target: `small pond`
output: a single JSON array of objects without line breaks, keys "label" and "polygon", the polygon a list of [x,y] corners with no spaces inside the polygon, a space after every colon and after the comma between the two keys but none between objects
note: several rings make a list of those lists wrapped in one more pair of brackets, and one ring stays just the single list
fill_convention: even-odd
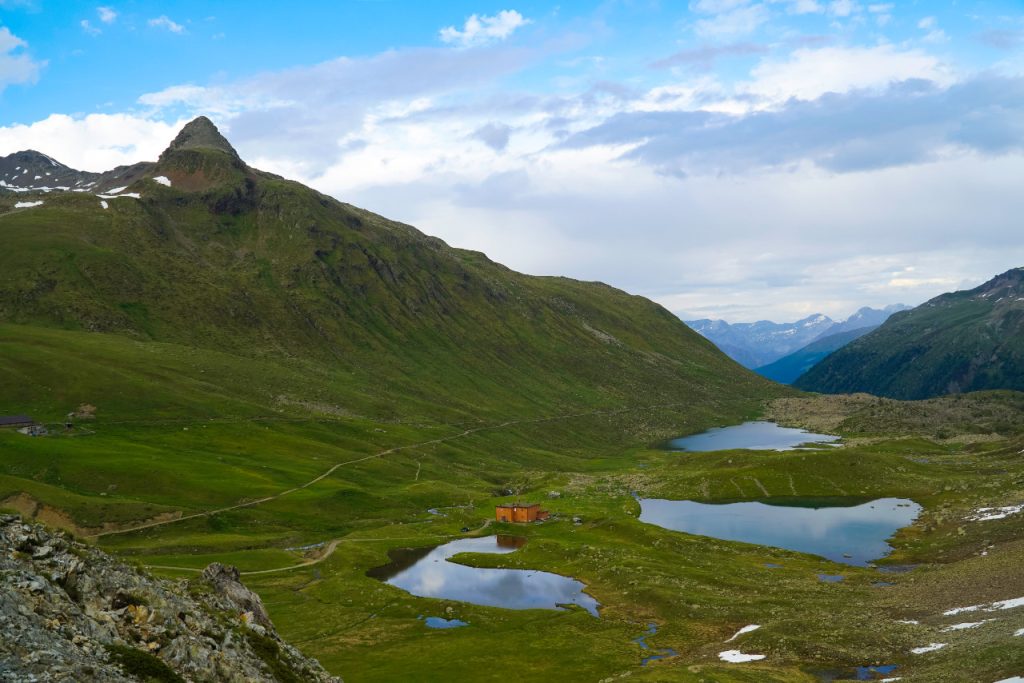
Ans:
[{"label": "small pond", "polygon": [[525,538],[492,535],[487,537],[459,539],[436,547],[396,550],[389,553],[392,563],[368,571],[368,575],[400,588],[420,597],[454,600],[480,605],[517,609],[560,609],[562,605],[576,604],[598,617],[596,600],[584,592],[585,585],[577,580],[548,572],[534,570],[469,567],[448,560],[459,553],[503,554],[513,552],[524,544]]},{"label": "small pond", "polygon": [[431,616],[424,619],[426,626],[433,629],[447,629],[458,628],[468,626],[467,622],[457,619],[446,619],[441,617]]},{"label": "small pond", "polygon": [[670,440],[664,446],[669,450],[695,452],[704,452],[737,449],[782,451],[795,449],[805,444],[832,444],[841,438],[837,436],[813,433],[801,429],[782,427],[772,422],[762,421],[753,421],[738,425],[713,429],[697,434]]},{"label": "small pond", "polygon": [[821,501],[805,502],[793,500],[723,504],[707,504],[683,500],[641,499],[641,521],[672,530],[721,539],[771,546],[822,556],[835,562],[862,567],[891,553],[887,540],[897,531],[911,524],[921,511],[921,506],[908,499],[885,498],[859,504],[844,504],[838,501],[825,504]]}]

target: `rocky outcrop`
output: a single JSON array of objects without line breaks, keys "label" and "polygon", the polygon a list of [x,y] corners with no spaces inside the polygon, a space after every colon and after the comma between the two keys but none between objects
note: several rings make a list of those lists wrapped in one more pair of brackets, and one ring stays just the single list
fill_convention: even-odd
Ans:
[{"label": "rocky outcrop", "polygon": [[155,578],[92,547],[75,542],[63,533],[52,533],[42,526],[25,524],[17,516],[0,517],[0,681],[136,681],[140,680],[208,682],[341,682],[324,671],[317,661],[306,657],[279,638],[259,597],[240,582],[237,569],[218,564],[209,566],[197,580],[171,582]]}]

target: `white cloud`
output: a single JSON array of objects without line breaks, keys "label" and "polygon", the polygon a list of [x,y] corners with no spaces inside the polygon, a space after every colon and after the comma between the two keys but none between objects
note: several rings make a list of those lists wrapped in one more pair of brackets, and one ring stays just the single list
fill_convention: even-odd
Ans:
[{"label": "white cloud", "polygon": [[689,7],[693,11],[708,14],[717,14],[731,11],[750,4],[752,0],[697,0],[690,3]]},{"label": "white cloud", "polygon": [[118,13],[113,8],[105,6],[101,6],[96,8],[97,13],[101,22],[107,24],[113,23],[118,18]]},{"label": "white cloud", "polygon": [[770,103],[777,103],[792,98],[810,100],[829,92],[841,93],[856,89],[884,87],[892,83],[912,79],[922,79],[948,85],[952,79],[951,70],[938,59],[920,50],[901,50],[891,45],[880,45],[873,47],[832,47],[796,50],[783,60],[765,60],[752,71],[753,80],[741,86],[740,91],[757,96]]},{"label": "white cloud", "polygon": [[694,27],[697,34],[705,38],[714,39],[732,38],[752,34],[762,25],[768,21],[770,13],[766,6],[761,4],[742,6],[696,22]]},{"label": "white cloud", "polygon": [[40,121],[27,125],[20,124],[0,127],[0,156],[26,149],[37,149],[74,168],[93,171],[104,171],[119,165],[129,164],[144,160],[155,160],[185,122],[181,120],[169,122],[157,121],[130,114],[97,114],[81,117],[54,114]]},{"label": "white cloud", "polygon": [[787,11],[792,14],[802,15],[805,14],[815,14],[824,12],[824,7],[816,0],[795,0],[790,2]]},{"label": "white cloud", "polygon": [[849,17],[857,11],[859,10],[859,6],[851,0],[835,0],[830,3],[828,9],[829,13],[837,17]]},{"label": "white cloud", "polygon": [[937,19],[933,16],[929,16],[921,19],[916,26],[920,29],[927,32],[922,41],[926,43],[943,43],[949,40],[948,36],[942,29],[938,28],[938,24]]},{"label": "white cloud", "polygon": [[879,3],[868,5],[868,12],[874,15],[876,24],[880,27],[884,27],[890,23],[892,19],[892,11],[895,6],[891,3]]},{"label": "white cloud", "polygon": [[179,24],[172,20],[166,15],[162,15],[159,17],[148,20],[148,24],[150,27],[163,28],[173,33],[178,34],[184,33],[185,29],[183,25]]},{"label": "white cloud", "polygon": [[474,47],[506,39],[516,30],[530,23],[529,19],[524,18],[517,10],[503,10],[492,16],[480,16],[473,14],[465,22],[461,31],[454,26],[450,26],[440,29],[439,38],[446,44],[454,44],[464,47]]},{"label": "white cloud", "polygon": [[828,12],[837,17],[848,17],[855,13],[860,11],[860,5],[852,0],[834,0],[829,5]]},{"label": "white cloud", "polygon": [[99,35],[102,31],[98,28],[93,26],[89,20],[85,19],[80,21],[80,25],[84,32],[90,35],[94,36]]},{"label": "white cloud", "polygon": [[[878,166],[839,171],[810,162],[804,148],[816,142],[828,152],[841,139],[889,152],[891,138],[913,138],[913,125],[930,126],[932,109],[940,107],[961,135],[972,132],[966,121],[989,111],[977,105],[951,115],[939,87],[903,95],[924,102],[915,110],[884,89],[892,82],[923,77],[946,85],[953,79],[948,67],[923,51],[887,46],[808,49],[762,62],[737,92],[708,73],[679,83],[674,75],[646,92],[604,98],[588,92],[494,94],[494,86],[539,58],[529,48],[503,43],[471,51],[442,48],[392,51],[357,59],[344,58],[214,86],[180,85],[139,98],[148,114],[80,117],[52,116],[31,126],[0,127],[0,154],[31,146],[71,165],[96,170],[156,157],[193,113],[210,113],[250,164],[301,181],[338,198],[409,223],[456,246],[483,250],[495,259],[522,271],[606,281],[696,317],[795,319],[815,311],[843,318],[861,305],[913,304],[963,283],[972,284],[1024,261],[1016,217],[1024,213],[1024,196],[1017,191],[1024,160],[1018,148],[983,154],[986,132],[1020,140],[1013,110],[986,126],[984,116],[974,125],[975,147],[923,161],[881,161]],[[740,146],[783,151],[783,164],[757,157],[738,172],[696,171],[684,179],[668,176],[647,159],[624,156],[636,143],[611,141],[575,148],[558,147],[562,137],[638,111],[656,121],[683,114],[698,119],[714,109],[731,111],[694,135],[721,140],[712,129],[723,117],[740,123],[720,150],[710,143],[698,166],[707,169]],[[1014,89],[996,82],[984,103],[1020,97]],[[861,115],[857,99],[877,100],[876,119]],[[666,146],[681,138],[671,119],[664,125]],[[783,118],[790,135],[757,119]],[[970,93],[951,91],[949,102],[970,102]],[[712,4],[726,14],[750,5]],[[850,97],[814,99],[825,92],[848,92]],[[751,100],[767,110],[751,112]]]},{"label": "white cloud", "polygon": [[36,62],[26,53],[27,43],[13,34],[5,27],[0,27],[0,93],[7,85],[21,83],[31,83],[37,80],[39,72],[46,62]]}]

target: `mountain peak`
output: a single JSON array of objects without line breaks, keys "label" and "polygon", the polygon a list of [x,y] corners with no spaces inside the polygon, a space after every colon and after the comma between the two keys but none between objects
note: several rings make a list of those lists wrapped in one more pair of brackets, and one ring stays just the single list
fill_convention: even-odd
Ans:
[{"label": "mountain peak", "polygon": [[184,126],[168,148],[166,152],[181,150],[206,148],[207,149],[215,149],[226,152],[234,157],[239,158],[235,150],[210,119],[204,116],[199,116]]}]

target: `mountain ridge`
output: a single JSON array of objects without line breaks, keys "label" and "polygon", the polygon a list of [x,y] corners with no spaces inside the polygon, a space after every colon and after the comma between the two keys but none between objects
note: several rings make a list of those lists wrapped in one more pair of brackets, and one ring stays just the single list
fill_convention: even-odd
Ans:
[{"label": "mountain ridge", "polygon": [[880,324],[893,313],[908,308],[902,304],[893,304],[880,309],[862,307],[844,321],[836,321],[822,313],[816,313],[791,323],[778,323],[764,319],[753,323],[729,323],[723,320],[706,319],[685,321],[687,325],[709,339],[734,360],[751,369],[762,367],[793,353],[815,341],[829,335],[869,326]]},{"label": "mountain ridge", "polygon": [[[668,402],[684,394],[711,402],[716,391],[748,399],[769,390],[763,380],[737,366],[660,305],[600,283],[519,274],[476,252],[460,250],[408,226],[344,203],[296,183],[246,166],[207,119],[187,125],[156,162],[143,162],[119,171],[117,188],[23,193],[0,198],[0,232],[13,247],[0,256],[0,322],[117,334],[138,340],[183,344],[240,355],[334,364],[360,377],[363,394],[382,393],[395,406],[406,396],[446,395],[463,410],[501,402],[531,410],[575,404],[604,405],[633,401]],[[14,200],[35,199],[31,207],[17,208]]]},{"label": "mountain ridge", "polygon": [[1014,268],[973,289],[942,294],[911,310],[895,315],[877,329],[836,352],[814,367],[794,383],[798,388],[825,393],[865,392],[898,399],[922,399],[941,395],[991,389],[1024,389],[1024,268]]}]

